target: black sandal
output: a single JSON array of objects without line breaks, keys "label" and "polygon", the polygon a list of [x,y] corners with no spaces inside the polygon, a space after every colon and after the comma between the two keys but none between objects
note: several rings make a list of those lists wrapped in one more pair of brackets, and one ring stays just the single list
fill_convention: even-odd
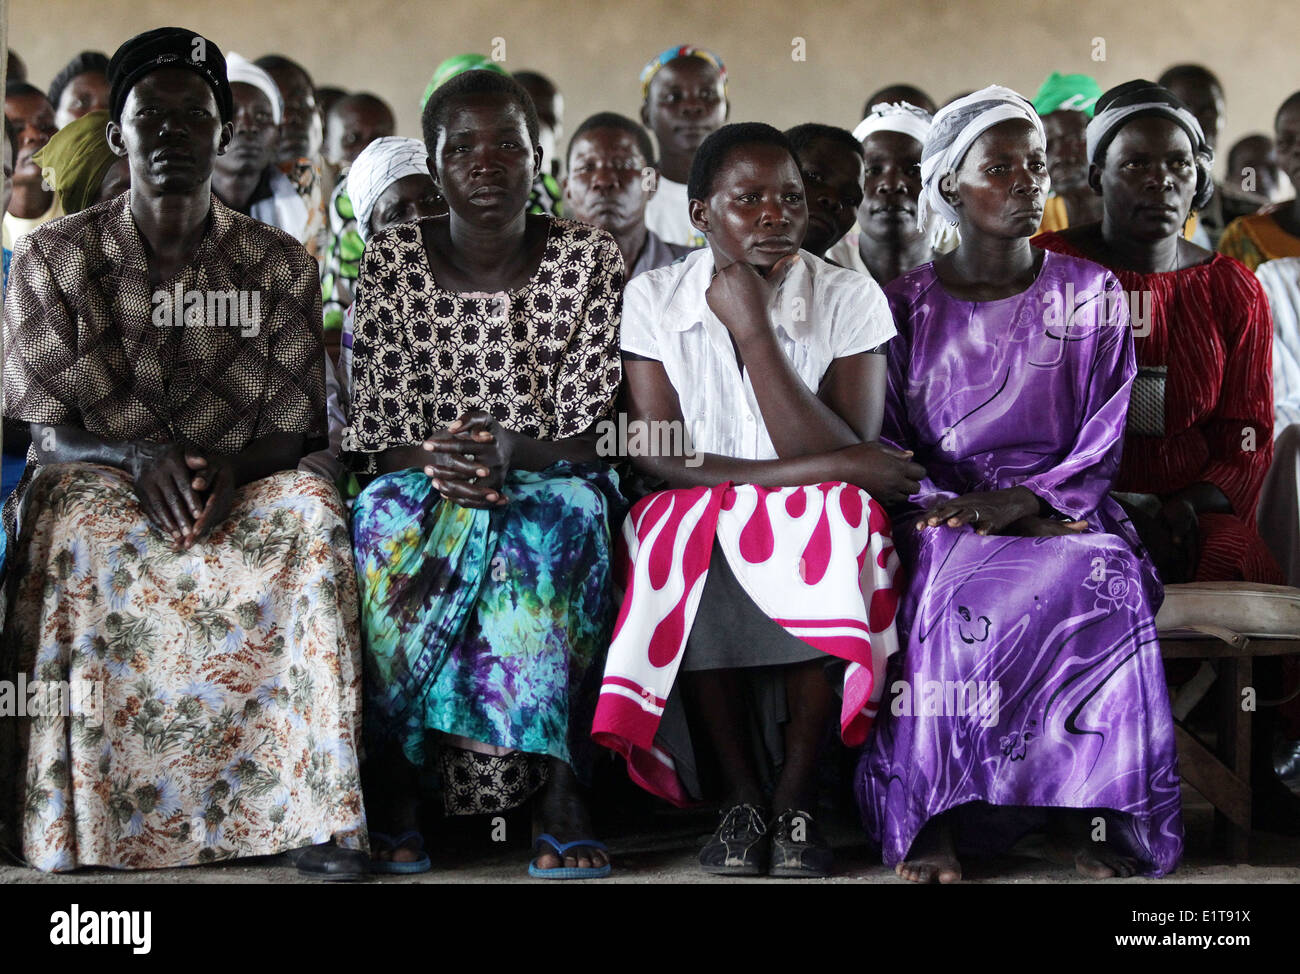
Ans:
[{"label": "black sandal", "polygon": [[833,857],[832,850],[818,825],[808,812],[787,808],[771,824],[771,863],[768,876],[782,878],[826,878],[831,874]]},{"label": "black sandal", "polygon": [[699,855],[699,862],[704,871],[712,874],[738,876],[762,876],[767,870],[770,848],[768,832],[762,811],[752,804],[738,804],[726,810],[718,827]]}]

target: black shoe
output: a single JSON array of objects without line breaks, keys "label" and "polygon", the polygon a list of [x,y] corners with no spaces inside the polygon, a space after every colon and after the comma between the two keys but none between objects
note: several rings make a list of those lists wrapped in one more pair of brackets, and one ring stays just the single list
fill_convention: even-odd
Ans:
[{"label": "black shoe", "polygon": [[341,848],[330,843],[326,843],[293,850],[286,855],[296,867],[300,875],[309,878],[336,881],[355,881],[364,878],[370,871],[369,857],[362,851]]},{"label": "black shoe", "polygon": [[740,804],[727,809],[718,828],[699,854],[699,861],[704,871],[713,874],[739,876],[760,876],[766,874],[769,852],[769,841],[762,811],[752,804]]},{"label": "black shoe", "polygon": [[831,874],[833,856],[831,848],[817,823],[808,812],[787,808],[771,824],[771,863],[768,876],[784,878],[825,878]]}]

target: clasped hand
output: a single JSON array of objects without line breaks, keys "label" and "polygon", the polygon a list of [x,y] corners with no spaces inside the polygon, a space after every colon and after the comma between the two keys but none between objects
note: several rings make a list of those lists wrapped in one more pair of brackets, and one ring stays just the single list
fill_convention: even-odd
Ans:
[{"label": "clasped hand", "polygon": [[937,504],[916,522],[916,530],[922,530],[940,527],[956,528],[969,524],[982,536],[1001,535],[1044,537],[1083,533],[1089,526],[1086,520],[1062,521],[1040,516],[1040,498],[1027,488],[1016,487],[990,491],[972,492]]},{"label": "clasped hand", "polygon": [[232,506],[236,484],[232,458],[205,453],[197,448],[177,443],[137,445],[131,471],[138,500],[150,523],[180,548],[187,549],[205,538],[215,526],[224,521]]},{"label": "clasped hand", "polygon": [[480,410],[471,410],[461,414],[450,426],[431,435],[421,446],[432,455],[423,470],[432,479],[433,487],[447,499],[467,508],[490,508],[503,506],[510,501],[502,489],[510,468],[511,444],[509,433],[489,414]]}]

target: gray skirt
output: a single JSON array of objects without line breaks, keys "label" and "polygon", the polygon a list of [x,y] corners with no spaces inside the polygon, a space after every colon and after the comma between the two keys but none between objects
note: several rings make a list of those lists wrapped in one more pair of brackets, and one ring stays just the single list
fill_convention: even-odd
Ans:
[{"label": "gray skirt", "polygon": [[[782,765],[784,754],[782,725],[789,719],[784,677],[785,666],[822,658],[833,671],[840,662],[790,634],[765,614],[754,602],[734,575],[716,539],[699,607],[687,641],[679,673],[723,669],[743,670],[742,683],[749,723],[748,734],[765,790],[773,787]],[[690,796],[698,802],[706,798],[681,692],[676,686],[669,694],[656,736],[656,744],[673,757],[678,774]]]}]

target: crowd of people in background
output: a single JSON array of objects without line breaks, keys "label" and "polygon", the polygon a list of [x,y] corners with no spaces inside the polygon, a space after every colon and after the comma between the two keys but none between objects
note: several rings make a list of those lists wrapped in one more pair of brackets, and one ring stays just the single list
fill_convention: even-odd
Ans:
[{"label": "crowd of people in background", "polygon": [[[912,83],[874,91],[852,127],[731,120],[731,78],[719,53],[688,44],[652,56],[639,75],[640,119],[602,110],[567,131],[560,86],[472,52],[439,63],[420,99],[422,138],[398,137],[394,108],[372,92],[324,86],[283,53],[250,59],[188,29],[163,27],[75,57],[41,90],[11,50],[4,102],[4,593],[0,679],[97,690],[97,706],[42,707],[0,725],[0,838],[36,870],[147,869],[283,854],[305,875],[330,879],[429,871],[431,821],[532,808],[531,877],[598,880],[615,868],[591,808],[630,780],[648,805],[718,810],[699,866],[719,876],[829,877],[836,867],[826,822],[847,809],[898,876],[917,882],[957,882],[968,857],[1031,850],[1092,878],[1170,873],[1184,844],[1170,689],[1190,676],[1162,661],[1154,621],[1166,586],[1197,580],[1300,585],[1300,198],[1300,94],[1280,92],[1274,132],[1239,139],[1214,175],[1226,95],[1211,70],[1191,63],[1104,90],[1090,75],[1053,72],[1031,98],[994,83],[939,104]],[[1253,716],[1254,825],[1300,836],[1300,717],[1293,704]],[[1260,695],[1276,700],[1300,675],[1275,657],[1255,663]]]}]

